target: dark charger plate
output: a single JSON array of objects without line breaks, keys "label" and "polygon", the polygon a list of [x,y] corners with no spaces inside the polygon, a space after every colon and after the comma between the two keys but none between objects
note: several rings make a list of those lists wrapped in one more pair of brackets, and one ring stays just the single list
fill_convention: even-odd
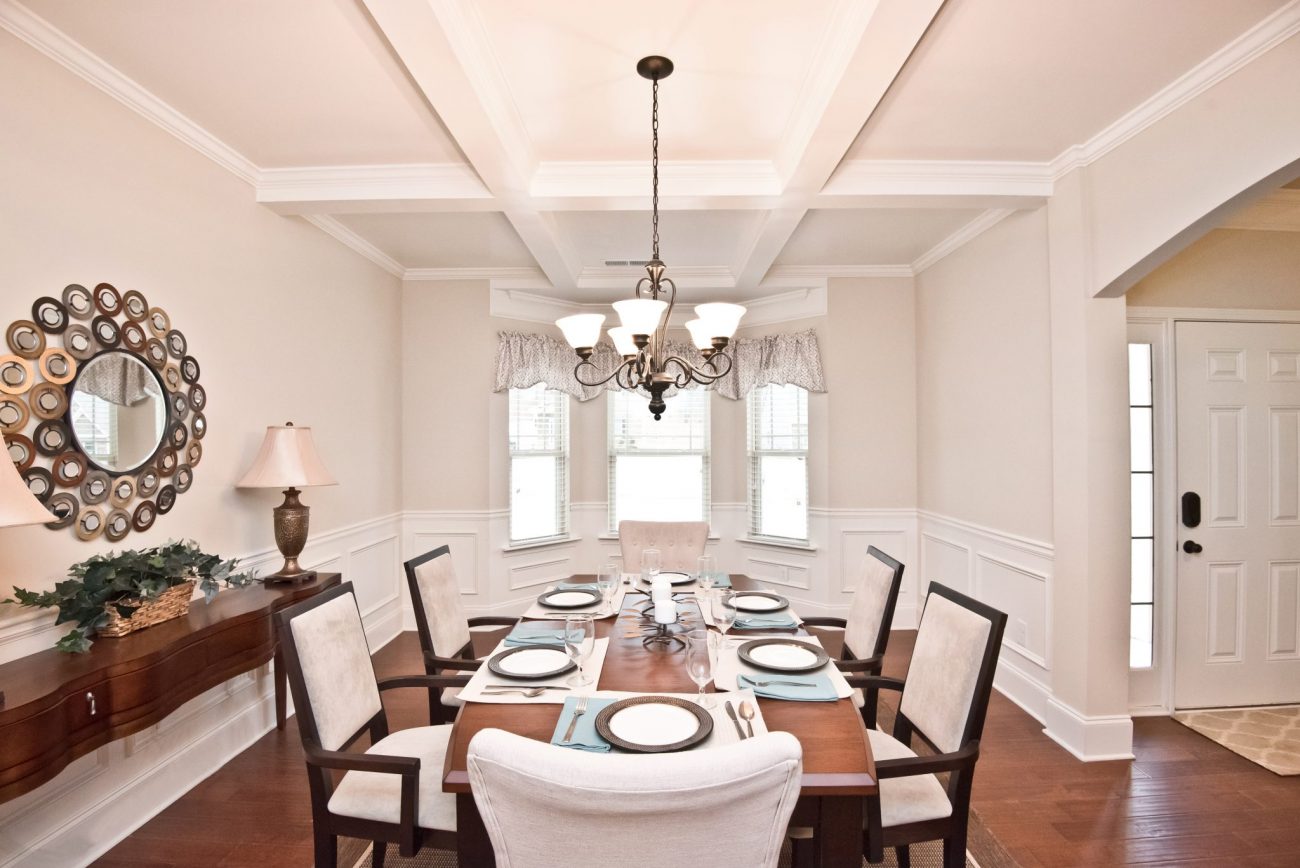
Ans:
[{"label": "dark charger plate", "polygon": [[534,645],[517,647],[505,650],[489,659],[487,663],[490,672],[498,676],[514,680],[538,680],[550,678],[566,673],[575,669],[577,665],[571,660],[566,660],[564,665],[551,671],[523,674],[503,669],[500,664],[502,660],[517,654],[542,650],[552,650],[565,654],[565,649],[563,645]]},{"label": "dark charger plate", "polygon": [[[809,672],[819,669],[829,662],[829,658],[823,649],[813,644],[792,639],[779,638],[754,639],[741,645],[737,650],[738,657],[747,664],[767,671],[792,673],[797,672]],[[816,658],[815,662],[805,665],[791,667],[779,666],[757,660],[751,656],[751,652],[758,647],[777,645],[794,646],[812,653]]]},{"label": "dark charger plate", "polygon": [[[780,611],[789,608],[789,601],[782,596],[774,593],[758,591],[742,591],[732,593],[732,603],[738,611],[747,612],[758,614]],[[756,597],[774,601],[778,604],[770,607],[752,606],[746,605],[738,601],[749,597]]]},{"label": "dark charger plate", "polygon": [[[624,750],[641,753],[659,753],[680,751],[692,747],[708,738],[713,728],[713,720],[709,713],[697,704],[677,697],[657,696],[650,695],[627,698],[611,704],[598,713],[595,723],[597,733],[613,746]],[[619,712],[629,707],[643,704],[656,704],[669,705],[685,709],[695,715],[699,725],[696,732],[686,738],[672,744],[648,745],[627,741],[614,734],[610,727],[610,720]]]},{"label": "dark charger plate", "polygon": [[[603,600],[600,592],[591,589],[581,588],[557,588],[542,594],[537,598],[537,602],[544,607],[558,609],[572,609],[585,608],[599,603]],[[555,596],[571,594],[587,595],[591,598],[583,602],[575,602],[565,603],[552,601]]]}]

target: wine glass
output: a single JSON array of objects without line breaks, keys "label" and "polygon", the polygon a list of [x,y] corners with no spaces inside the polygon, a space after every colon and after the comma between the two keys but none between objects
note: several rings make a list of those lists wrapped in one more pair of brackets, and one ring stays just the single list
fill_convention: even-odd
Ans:
[{"label": "wine glass", "polygon": [[709,644],[709,634],[707,630],[692,630],[685,634],[687,649],[685,661],[688,675],[697,686],[697,703],[706,708],[712,708],[712,701],[705,692],[705,686],[713,679],[713,664]]},{"label": "wine glass", "polygon": [[598,568],[596,584],[598,591],[602,594],[603,607],[611,606],[619,581],[619,567],[613,563],[604,563]]},{"label": "wine glass", "polygon": [[714,556],[706,554],[700,556],[697,561],[697,581],[699,585],[703,590],[708,591],[713,587],[716,567]]},{"label": "wine glass", "polygon": [[647,549],[642,552],[641,569],[642,581],[648,584],[658,575],[661,569],[661,554],[659,549]]},{"label": "wine glass", "polygon": [[571,614],[566,617],[564,631],[564,646],[569,657],[578,667],[577,672],[566,681],[569,686],[582,687],[591,684],[594,679],[585,671],[584,666],[594,650],[595,638],[595,624],[591,614]]},{"label": "wine glass", "polygon": [[737,615],[737,611],[734,601],[734,595],[730,593],[720,593],[713,598],[711,607],[712,619],[725,639],[727,631],[733,626]]}]

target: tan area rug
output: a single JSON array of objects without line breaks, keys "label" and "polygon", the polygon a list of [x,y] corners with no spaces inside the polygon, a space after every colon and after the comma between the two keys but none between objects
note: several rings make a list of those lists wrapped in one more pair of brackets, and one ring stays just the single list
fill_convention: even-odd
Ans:
[{"label": "tan area rug", "polygon": [[1300,775],[1300,706],[1270,706],[1253,708],[1217,709],[1175,712],[1174,719],[1232,751],[1279,775],[1288,776]]},{"label": "tan area rug", "polygon": [[[385,860],[385,868],[452,868],[459,868],[456,855],[446,851],[426,849],[410,860],[396,857],[396,848],[391,844]],[[910,851],[912,868],[942,868],[942,845],[936,842],[912,845]],[[897,866],[893,850],[886,850],[884,861],[876,865]],[[790,854],[786,846],[778,868],[790,868]],[[356,864],[355,868],[370,868],[372,856],[368,853]],[[967,868],[981,868],[968,851],[967,858]],[[648,857],[647,865],[659,865],[654,859]],[[864,859],[863,865],[876,868]]]}]

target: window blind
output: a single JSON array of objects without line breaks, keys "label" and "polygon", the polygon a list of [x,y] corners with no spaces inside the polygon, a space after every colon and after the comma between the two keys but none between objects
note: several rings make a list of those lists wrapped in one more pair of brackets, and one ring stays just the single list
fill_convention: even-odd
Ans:
[{"label": "window blind", "polygon": [[684,390],[668,399],[668,411],[656,422],[647,409],[648,398],[642,394],[620,390],[609,393],[609,519],[612,531],[623,520],[678,521],[708,520],[710,471],[709,460],[709,393],[699,388]]},{"label": "window blind", "polygon": [[748,442],[750,535],[759,537],[806,542],[808,538],[808,478],[807,474],[808,432],[807,391],[799,386],[770,384],[753,388],[748,395]]},{"label": "window blind", "polygon": [[567,536],[569,519],[569,399],[567,395],[539,384],[527,389],[511,389],[509,394],[510,512],[510,541],[514,543]]}]

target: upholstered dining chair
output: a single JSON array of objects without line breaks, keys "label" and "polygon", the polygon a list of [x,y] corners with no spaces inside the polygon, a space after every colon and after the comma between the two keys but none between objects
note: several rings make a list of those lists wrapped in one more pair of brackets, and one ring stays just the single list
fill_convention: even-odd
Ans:
[{"label": "upholstered dining chair", "polygon": [[[377,680],[352,584],[345,583],[276,613],[275,620],[306,758],[313,819],[316,868],[337,868],[337,835],[373,841],[373,865],[382,868],[387,842],[397,842],[402,856],[413,856],[425,843],[443,849],[456,849],[455,797],[442,792],[441,781],[451,725],[415,727],[390,733],[380,691],[401,687],[436,688],[449,679],[439,676],[419,675]],[[371,744],[363,753],[347,749],[365,733]],[[333,772],[345,772],[336,785]]]},{"label": "upholstered dining chair", "polygon": [[[804,618],[804,626],[837,627],[843,630],[842,654],[836,664],[841,671],[864,675],[881,675],[905,565],[871,545],[864,559],[846,619],[827,617]],[[876,726],[879,687],[854,690],[854,698],[861,708],[865,724],[870,729]]]},{"label": "upholstered dining chair", "polygon": [[[881,861],[885,845],[895,847],[899,868],[910,866],[909,844],[942,838],[945,868],[964,868],[972,782],[1007,615],[938,583],[930,584],[906,678],[902,680],[877,676],[847,676],[850,685],[900,691],[900,699],[891,736],[874,728],[867,730],[879,781],[879,796],[866,798],[864,817],[864,852],[870,862]],[[810,839],[795,837],[795,865],[807,864]],[[911,747],[915,736],[933,753],[921,756]],[[946,787],[935,775],[948,773]]]},{"label": "upholstered dining chair", "polygon": [[694,573],[698,566],[698,558],[705,553],[709,527],[707,522],[658,522],[626,520],[619,522],[618,530],[624,572],[640,573],[642,552],[647,549],[658,549],[661,553],[661,568],[665,570]]},{"label": "upholstered dining chair", "polygon": [[469,675],[454,676],[454,672],[472,672],[481,664],[473,655],[470,627],[479,626],[511,626],[518,622],[516,618],[489,616],[467,618],[461,601],[461,595],[449,547],[445,545],[404,563],[426,673],[432,675],[449,675],[454,679],[448,682],[454,689],[440,689],[430,694],[429,701],[430,724],[450,722],[461,704],[458,687],[468,683]]},{"label": "upholstered dining chair", "polygon": [[799,794],[802,772],[801,745],[790,733],[776,732],[707,751],[707,761],[697,752],[637,756],[587,753],[556,747],[499,730],[485,729],[474,735],[468,747],[468,767],[473,795],[493,846],[498,868],[599,868],[615,866],[707,864],[710,868],[775,868],[790,817]]}]

